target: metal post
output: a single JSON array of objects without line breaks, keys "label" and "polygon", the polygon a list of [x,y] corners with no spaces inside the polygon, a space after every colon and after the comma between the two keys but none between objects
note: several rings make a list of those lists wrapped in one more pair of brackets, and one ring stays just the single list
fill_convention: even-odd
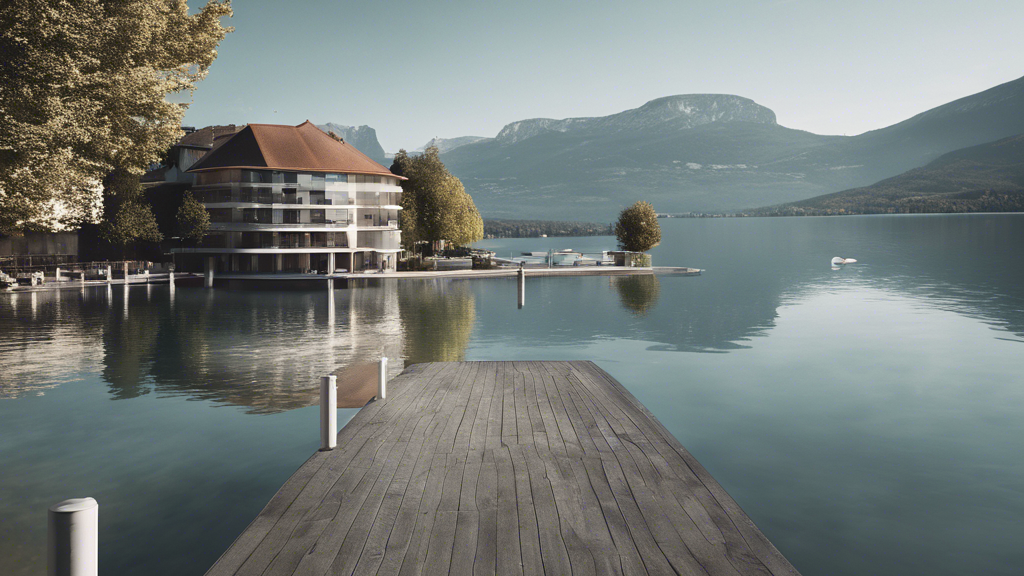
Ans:
[{"label": "metal post", "polygon": [[525,303],[525,270],[522,263],[518,272],[518,308],[520,309],[524,307]]},{"label": "metal post", "polygon": [[333,450],[336,446],[337,442],[337,379],[335,375],[320,377],[320,410],[321,432],[321,451]]},{"label": "metal post", "polygon": [[48,544],[47,563],[49,576],[98,576],[98,504],[94,498],[79,498],[66,500],[50,507],[48,511]]},{"label": "metal post", "polygon": [[382,400],[386,399],[387,377],[387,367],[388,361],[387,357],[382,357],[379,362],[378,381],[378,390],[377,399]]}]

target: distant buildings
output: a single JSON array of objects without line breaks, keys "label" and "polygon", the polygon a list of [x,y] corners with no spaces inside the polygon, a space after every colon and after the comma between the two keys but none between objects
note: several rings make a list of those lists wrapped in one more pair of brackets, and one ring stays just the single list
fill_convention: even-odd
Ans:
[{"label": "distant buildings", "polygon": [[218,274],[289,273],[379,270],[394,270],[400,249],[398,218],[401,190],[398,177],[345,142],[336,141],[308,121],[297,126],[252,124],[234,131],[234,127],[212,127],[195,132],[211,131],[209,152],[202,149],[206,139],[191,147],[188,134],[172,151],[171,164],[162,178],[163,182],[188,180],[194,174],[193,194],[210,212],[211,230],[198,247],[175,248],[182,256],[179,264],[191,269],[212,266]]}]

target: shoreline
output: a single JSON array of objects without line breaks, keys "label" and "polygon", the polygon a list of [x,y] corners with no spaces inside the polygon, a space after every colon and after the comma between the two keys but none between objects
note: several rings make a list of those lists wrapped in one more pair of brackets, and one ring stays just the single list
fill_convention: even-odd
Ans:
[{"label": "shoreline", "polygon": [[[301,281],[310,282],[324,282],[334,280],[398,279],[403,280],[444,278],[448,279],[511,278],[518,275],[519,268],[485,270],[455,270],[375,273],[317,274],[217,274],[213,281],[247,281],[257,283],[276,281],[288,283]],[[528,277],[563,277],[641,275],[668,275],[699,276],[704,269],[684,267],[644,267],[597,266],[593,267],[525,268],[523,273]],[[0,293],[26,293],[91,287],[160,284],[170,284],[169,274],[163,273],[126,279],[98,280],[72,280],[57,282],[50,281],[36,286],[20,286],[5,290]],[[175,273],[174,284],[190,288],[203,280],[203,275],[195,273]]]}]

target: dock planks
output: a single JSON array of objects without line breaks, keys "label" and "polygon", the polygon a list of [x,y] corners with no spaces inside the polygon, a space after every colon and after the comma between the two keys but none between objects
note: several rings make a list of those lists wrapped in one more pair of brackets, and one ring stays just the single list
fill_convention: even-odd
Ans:
[{"label": "dock planks", "polygon": [[591,362],[454,362],[412,365],[390,383],[388,399],[369,403],[340,431],[336,450],[314,454],[291,478],[207,574],[211,576],[281,574],[620,574],[769,575],[798,574],[710,475],[626,388]]}]

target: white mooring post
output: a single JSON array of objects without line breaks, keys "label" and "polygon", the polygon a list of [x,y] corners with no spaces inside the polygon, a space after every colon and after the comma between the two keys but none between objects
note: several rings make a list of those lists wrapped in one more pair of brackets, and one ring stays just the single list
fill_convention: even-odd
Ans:
[{"label": "white mooring post", "polygon": [[58,266],[55,271],[55,283],[59,283],[61,280],[61,270]]},{"label": "white mooring post", "polygon": [[337,443],[337,377],[333,375],[321,377],[320,384],[321,451],[333,450]]},{"label": "white mooring post", "polygon": [[78,498],[63,501],[50,507],[48,511],[48,552],[47,556],[48,576],[98,576],[98,504],[94,498]]},{"label": "white mooring post", "polygon": [[388,361],[387,357],[382,357],[379,362],[378,381],[378,390],[377,399],[380,400],[386,399],[387,377],[387,367]]},{"label": "white mooring post", "polygon": [[205,261],[205,268],[204,273],[205,279],[204,284],[205,288],[213,288],[214,278],[215,265],[215,261],[214,257],[208,257]]},{"label": "white mooring post", "polygon": [[175,276],[173,271],[172,271],[168,273],[169,284],[172,289],[174,286],[174,280]]},{"label": "white mooring post", "polygon": [[112,268],[109,264],[106,268],[106,275],[107,283],[110,284],[112,279]]}]

